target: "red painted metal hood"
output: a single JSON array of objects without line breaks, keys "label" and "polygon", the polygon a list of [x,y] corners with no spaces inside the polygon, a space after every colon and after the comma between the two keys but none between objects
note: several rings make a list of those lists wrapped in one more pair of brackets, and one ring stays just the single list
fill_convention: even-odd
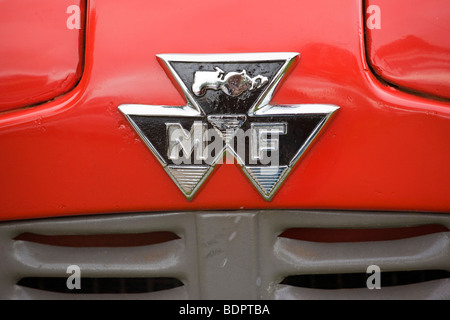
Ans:
[{"label": "red painted metal hood", "polygon": [[[339,1],[331,0],[233,1],[202,1],[92,0],[88,2],[84,73],[75,88],[65,95],[36,107],[0,114],[0,220],[118,212],[193,210],[276,209],[394,210],[403,211],[450,212],[449,190],[450,172],[450,103],[408,93],[378,80],[371,71],[366,61],[364,36],[365,10],[360,0]],[[271,201],[265,201],[236,165],[221,164],[191,202],[187,200],[170,178],[118,109],[121,104],[142,104],[179,106],[187,104],[157,60],[156,54],[173,53],[242,53],[247,52],[298,52],[302,57],[274,95],[272,104],[333,104],[341,108],[291,173]],[[440,39],[448,38],[446,30],[440,29]],[[388,27],[388,12],[384,21]],[[442,68],[443,75],[449,69]]]},{"label": "red painted metal hood", "polygon": [[34,105],[45,102],[66,93],[72,89],[81,78],[84,44],[84,31],[83,24],[85,5],[85,0],[63,0],[59,1],[47,0],[38,1],[19,0],[15,1],[0,1],[0,112]]},{"label": "red painted metal hood", "polygon": [[[369,62],[375,73],[383,80],[402,89],[416,94],[439,98],[450,99],[450,36],[450,2],[445,0],[417,1],[409,1],[371,0],[367,2],[370,11],[365,13],[367,18],[380,19],[379,23],[370,20],[366,27],[366,40]],[[379,17],[376,17],[376,10],[379,10]],[[369,7],[373,5],[377,6],[373,10]]]}]

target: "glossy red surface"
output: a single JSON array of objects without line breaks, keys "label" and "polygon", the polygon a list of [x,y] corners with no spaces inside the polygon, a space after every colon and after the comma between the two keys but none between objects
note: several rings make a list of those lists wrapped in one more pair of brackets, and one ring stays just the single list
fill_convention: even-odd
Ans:
[{"label": "glossy red surface", "polygon": [[[90,1],[87,28],[85,68],[81,81],[74,90],[54,101],[33,108],[0,115],[0,196],[1,220],[70,215],[135,211],[282,208],[317,209],[434,211],[449,212],[450,150],[450,104],[411,95],[382,84],[373,76],[365,61],[361,1],[316,0],[267,2],[255,1],[230,1],[226,2],[170,0],[158,3],[142,0],[110,0],[106,1]],[[341,107],[325,130],[286,180],[271,202],[265,202],[237,166],[224,164],[217,168],[192,201],[187,200],[117,109],[123,103],[181,105],[185,102],[154,56],[160,53],[198,53],[277,52],[301,52],[302,58],[276,93],[272,103],[284,104],[307,103],[331,103]]]},{"label": "glossy red surface", "polygon": [[[380,9],[380,18],[381,22],[380,29],[366,29],[367,35],[366,42],[368,50],[370,64],[375,72],[383,79],[405,89],[441,98],[450,99],[450,39],[448,35],[450,31],[450,2],[446,0],[431,0],[427,1],[415,0],[368,0],[367,5],[377,5]],[[366,17],[376,14],[372,11]]]},{"label": "glossy red surface", "polygon": [[80,21],[83,17],[84,1],[76,0],[42,0],[38,2],[31,0],[16,0],[12,1],[0,1],[0,112],[44,102],[67,92],[78,82],[81,76],[82,69],[83,29],[68,29],[66,20],[71,19],[72,14],[67,13],[67,8],[73,4],[80,8]]}]

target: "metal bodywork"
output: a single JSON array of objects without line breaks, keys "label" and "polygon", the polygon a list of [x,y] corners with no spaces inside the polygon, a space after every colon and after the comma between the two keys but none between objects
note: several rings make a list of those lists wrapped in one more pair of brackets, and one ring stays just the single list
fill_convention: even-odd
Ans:
[{"label": "metal bodywork", "polygon": [[393,2],[388,0],[375,1],[369,0],[365,2],[368,8],[375,3],[383,13],[383,26],[379,29],[366,30],[366,40],[368,62],[373,71],[381,80],[408,92],[425,95],[431,99],[450,99],[450,66],[448,59],[450,52],[450,38],[445,35],[448,31],[450,16],[447,0],[435,0],[423,2],[417,1],[413,3],[403,0]]},{"label": "metal bodywork", "polygon": [[[8,74],[0,74],[0,85],[6,81],[11,91],[0,93],[0,298],[75,298],[19,285],[23,277],[66,277],[66,266],[78,263],[87,277],[172,277],[184,284],[172,290],[120,297],[163,299],[319,299],[324,298],[449,299],[449,276],[431,281],[373,291],[364,288],[336,291],[300,288],[282,283],[288,276],[364,272],[369,264],[378,264],[384,272],[438,269],[449,273],[450,102],[445,87],[450,45],[443,40],[440,46],[425,46],[429,60],[421,60],[411,70],[418,70],[411,82],[407,72],[390,79],[389,72],[400,70],[379,55],[379,44],[389,43],[387,34],[367,28],[367,7],[372,1],[298,0],[266,1],[205,1],[87,0],[81,30],[72,30],[69,43],[69,67],[61,66],[59,81],[43,81],[44,100],[20,97],[14,104],[6,103],[11,92],[23,92],[26,80],[36,75],[36,66],[19,71],[15,81],[7,81]],[[290,173],[275,194],[249,184],[252,172],[243,172],[238,164],[217,164],[210,180],[182,193],[155,152],[149,152],[145,135],[138,135],[119,109],[121,105],[125,114],[148,115],[141,107],[154,106],[152,115],[168,111],[164,106],[178,106],[170,110],[184,117],[200,116],[217,129],[263,116],[275,118],[318,113],[328,114],[339,109],[316,138],[311,149],[301,148],[294,162],[286,164]],[[191,97],[170,74],[170,66],[157,55],[166,54],[209,57],[219,55],[245,58],[247,53],[265,54],[272,52],[301,52],[301,61],[289,69],[277,86],[249,70],[226,70],[214,60],[210,72],[217,68],[240,81],[234,91],[214,79]],[[362,235],[368,229],[404,227],[438,224],[447,230],[399,240],[323,244],[279,237],[285,230],[297,227],[343,229],[354,229]],[[160,244],[131,248],[73,248],[41,244],[16,238],[25,233],[48,235],[131,234],[151,231],[170,231],[180,238]],[[232,116],[225,112],[204,115],[194,100],[213,94],[244,97],[253,81],[268,92],[258,107]],[[46,20],[45,15],[35,20],[20,20],[22,30],[35,30],[25,42],[45,32],[44,39],[57,38],[61,30],[35,28],[31,25]],[[444,90],[420,82],[431,73],[444,77]],[[436,7],[427,13],[433,18],[449,8],[448,1],[436,1]],[[65,28],[69,13],[57,10],[51,20]],[[407,33],[423,45],[427,40],[416,24]],[[410,42],[399,41],[392,47],[407,56],[410,51]],[[48,69],[55,65],[54,57],[45,55],[39,65]],[[14,62],[14,50],[2,50],[0,54]],[[88,298],[113,298],[117,296],[90,294]],[[395,19],[395,14],[381,15],[381,19]],[[280,132],[286,123],[276,118]],[[437,69],[425,62],[438,60]],[[407,11],[417,13],[413,2]],[[396,24],[382,20],[381,27]],[[444,27],[439,37],[448,39]],[[0,11],[0,17],[11,12]]]},{"label": "metal bodywork", "polygon": [[[450,108],[448,102],[432,100],[406,93],[379,82],[372,73],[365,60],[363,5],[360,1],[348,1],[343,5],[334,1],[286,1],[277,5],[277,10],[258,1],[239,3],[240,12],[233,6],[207,2],[192,6],[174,1],[158,3],[157,11],[153,3],[137,0],[127,2],[91,0],[87,17],[83,78],[71,92],[53,101],[32,108],[0,114],[0,148],[7,151],[1,159],[2,200],[0,206],[3,220],[69,215],[140,211],[260,208],[304,208],[358,210],[384,210],[449,212],[448,190],[450,151],[448,145]],[[274,52],[278,51],[302,52],[301,61],[281,85],[273,98],[273,104],[333,104],[341,107],[340,112],[314,146],[314,150],[305,156],[270,203],[264,201],[235,165],[222,165],[194,202],[187,201],[117,109],[122,103],[173,105],[181,105],[185,103],[155,57],[163,52],[205,53]],[[205,14],[199,8],[205,8],[239,23],[227,25],[227,32],[217,35],[215,29],[202,29],[202,37],[192,36],[198,33],[198,25],[215,25],[216,16]],[[248,33],[244,25],[258,25],[258,29]]]}]

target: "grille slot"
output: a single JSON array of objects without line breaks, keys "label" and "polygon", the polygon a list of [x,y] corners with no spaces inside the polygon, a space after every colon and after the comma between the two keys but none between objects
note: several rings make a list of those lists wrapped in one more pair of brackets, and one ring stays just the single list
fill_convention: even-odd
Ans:
[{"label": "grille slot", "polygon": [[[345,289],[366,288],[366,282],[371,273],[349,273],[347,274],[326,274],[308,275],[290,276],[285,278],[281,283],[282,285],[286,285],[303,288],[318,289],[325,289],[329,290],[334,289]],[[387,287],[407,285],[430,281],[450,278],[450,272],[441,270],[422,270],[418,271],[407,271],[383,272],[380,278],[381,282],[381,287]]]},{"label": "grille slot", "polygon": [[391,228],[342,229],[334,228],[291,228],[286,230],[279,235],[279,237],[304,241],[319,242],[331,243],[334,242],[360,242],[396,240],[443,232],[449,232],[448,228],[442,225],[435,224],[433,225],[424,225],[411,227]]},{"label": "grille slot", "polygon": [[130,247],[150,245],[166,242],[178,239],[181,239],[175,233],[166,231],[161,231],[159,232],[154,232],[135,234],[120,234],[74,235],[46,235],[30,233],[25,233],[21,234],[14,239],[42,244],[67,247]]},{"label": "grille slot", "polygon": [[144,293],[155,292],[177,288],[183,286],[183,284],[180,280],[173,278],[85,278],[81,278],[80,284],[80,289],[68,289],[66,284],[67,278],[46,277],[48,278],[29,277],[21,279],[17,284],[19,286],[53,292],[76,294],[125,294]]},{"label": "grille slot", "polygon": [[[195,222],[190,214],[167,213],[169,214],[149,214],[115,215],[91,217],[80,217],[4,223],[0,226],[0,242],[2,247],[0,251],[0,297],[4,299],[130,299],[189,299],[198,297],[198,285],[198,274],[196,268],[192,268],[197,262],[196,251]],[[67,268],[74,265],[80,268],[81,289],[68,290],[66,281],[72,275]]]}]

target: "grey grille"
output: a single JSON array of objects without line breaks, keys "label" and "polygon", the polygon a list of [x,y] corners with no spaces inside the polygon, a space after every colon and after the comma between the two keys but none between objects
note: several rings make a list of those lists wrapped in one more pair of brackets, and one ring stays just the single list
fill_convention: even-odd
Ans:
[{"label": "grey grille", "polygon": [[[4,299],[117,299],[185,299],[191,297],[198,297],[198,277],[196,268],[197,262],[196,255],[195,222],[190,215],[173,213],[161,215],[134,215],[82,217],[63,219],[47,219],[14,223],[4,223],[0,228],[1,245],[0,258],[0,297]],[[163,278],[177,279],[185,285],[173,289],[146,293],[126,294],[73,294],[59,293],[17,285],[21,279],[32,278],[68,278],[67,269],[71,265],[78,265],[81,270],[81,278],[103,278],[117,279],[138,278],[146,279]],[[21,234],[28,233],[43,235],[80,235],[123,234],[156,232],[157,231],[171,231],[178,235],[180,239],[149,245],[142,245],[131,247],[78,247],[56,246],[15,239]]]},{"label": "grey grille", "polygon": [[[442,214],[302,211],[225,211],[221,212],[193,212],[150,214],[130,214],[50,219],[16,222],[5,222],[0,225],[0,298],[5,299],[264,299],[450,299],[450,247],[449,240],[450,216]],[[395,240],[327,243],[292,239],[278,236],[286,230],[294,228],[359,229],[404,228],[425,225],[444,226],[437,232]],[[176,235],[162,242],[133,244],[108,246],[103,242],[102,246],[86,245],[69,245],[65,242],[57,244],[47,240],[55,236],[92,239],[96,236],[138,234],[150,235],[154,233],[171,233]],[[66,269],[70,265],[79,265],[82,277],[96,290],[75,294],[50,289],[50,284],[67,279]],[[374,291],[365,288],[365,275],[367,267],[374,264],[381,268],[381,277],[389,277],[390,285]],[[321,279],[335,279],[332,288],[303,284]],[[347,288],[339,283],[350,279],[364,283]],[[395,280],[406,273],[413,276],[415,280],[404,282]],[[134,290],[125,289],[137,283],[144,287]],[[97,289],[106,283],[111,287],[107,290]]]}]

